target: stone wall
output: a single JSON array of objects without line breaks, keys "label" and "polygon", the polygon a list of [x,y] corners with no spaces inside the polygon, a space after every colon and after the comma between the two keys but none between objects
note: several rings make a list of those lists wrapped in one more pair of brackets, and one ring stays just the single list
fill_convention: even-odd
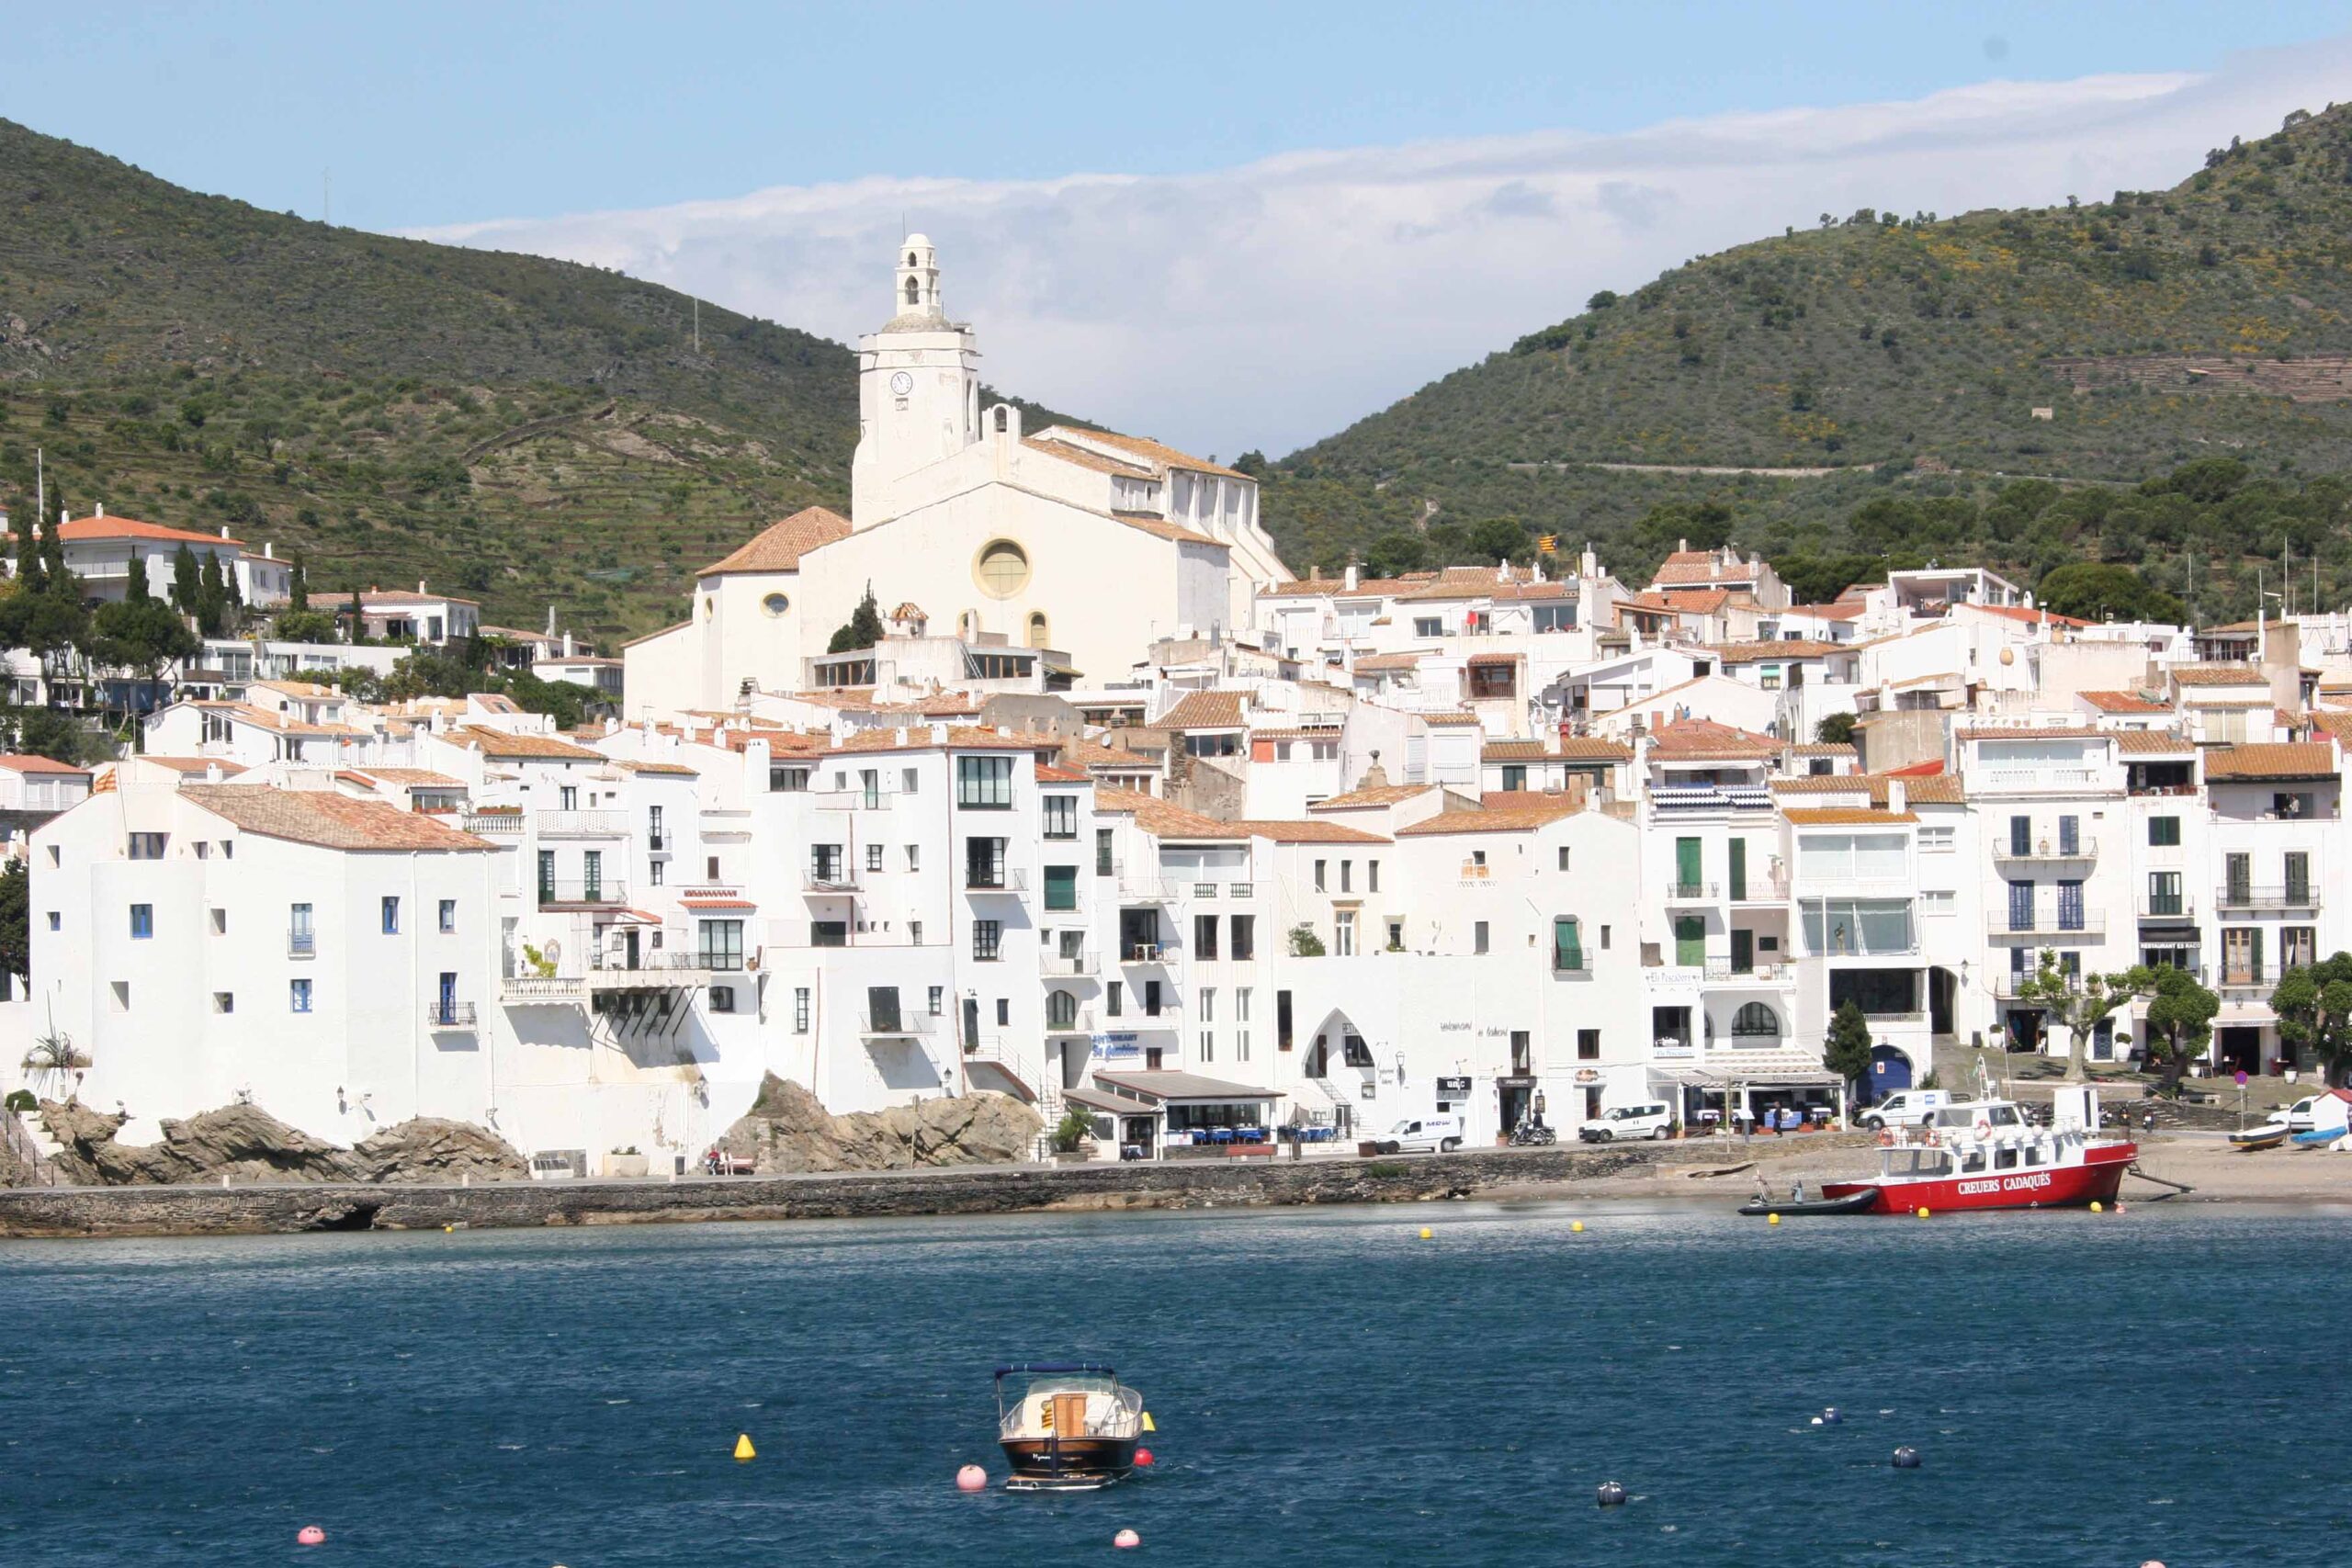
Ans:
[{"label": "stone wall", "polygon": [[[1720,1145],[1695,1143],[1602,1149],[1489,1150],[1384,1160],[1330,1159],[994,1168],[888,1173],[616,1181],[532,1181],[397,1187],[347,1183],[212,1188],[18,1189],[0,1192],[0,1236],[35,1236],[287,1233],[326,1230],[471,1228],[700,1221],[854,1218],[1138,1208],[1193,1208],[1410,1201],[1463,1197],[1496,1186],[1593,1179],[1657,1164],[1716,1165],[1738,1161]],[[1824,1137],[1825,1149],[1857,1140]]]}]

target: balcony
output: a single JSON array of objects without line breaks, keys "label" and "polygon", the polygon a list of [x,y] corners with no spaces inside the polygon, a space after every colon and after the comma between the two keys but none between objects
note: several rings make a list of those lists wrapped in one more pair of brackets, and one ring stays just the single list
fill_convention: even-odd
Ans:
[{"label": "balcony", "polygon": [[1773,808],[1769,789],[1761,784],[1751,785],[1693,784],[1690,785],[1653,784],[1648,797],[1653,818],[1681,817],[1729,813],[1768,813]]},{"label": "balcony", "polygon": [[542,882],[537,885],[537,906],[542,908],[615,907],[627,901],[626,884],[601,879],[558,880]]},{"label": "balcony", "polygon": [[1778,963],[1755,963],[1746,969],[1735,969],[1728,959],[1710,959],[1703,967],[1703,980],[1708,988],[1732,990],[1750,988],[1762,989],[1783,989],[1794,984],[1793,966]]},{"label": "balcony", "polygon": [[288,936],[288,954],[290,959],[313,959],[316,954],[316,938],[314,933],[307,931],[290,931]]},{"label": "balcony", "polygon": [[625,954],[596,953],[584,983],[592,990],[658,989],[708,985],[715,972],[741,969],[741,957],[681,951],[642,953],[634,964],[628,963]]},{"label": "balcony", "polygon": [[967,864],[965,873],[965,890],[971,893],[1020,894],[1026,892],[1025,868]]},{"label": "balcony", "polygon": [[545,976],[534,975],[504,976],[500,983],[500,1000],[508,1005],[557,1005],[577,1003],[585,997],[585,984],[580,976]]},{"label": "balcony", "polygon": [[858,872],[845,857],[837,861],[814,863],[807,868],[804,879],[804,891],[813,894],[846,894],[857,892],[859,886]]},{"label": "balcony", "polygon": [[534,814],[535,831],[541,838],[580,837],[616,838],[627,837],[631,829],[626,814],[616,811],[541,810]]},{"label": "balcony", "polygon": [[1993,858],[1997,862],[2029,865],[2094,864],[2098,858],[2095,843],[2083,842],[2071,849],[2054,845],[2048,839],[2034,841],[2026,850],[2019,850],[2006,842],[1994,848]]},{"label": "balcony", "polygon": [[461,814],[459,825],[464,831],[476,836],[490,837],[514,836],[521,834],[525,825],[523,814],[518,810],[505,811],[473,811]]},{"label": "balcony", "polygon": [[1686,904],[1713,903],[1720,898],[1720,885],[1713,882],[1669,882],[1665,888],[1665,900],[1669,904]]},{"label": "balcony", "polygon": [[1163,903],[1170,901],[1176,896],[1170,884],[1154,872],[1130,872],[1123,863],[1114,868],[1121,901],[1130,903]]},{"label": "balcony", "polygon": [[1076,1010],[1063,1021],[1057,1022],[1049,1013],[1044,1032],[1049,1035],[1091,1034],[1094,1028],[1092,1009],[1081,1008]]},{"label": "balcony", "polygon": [[1071,954],[1046,953],[1041,954],[1041,972],[1047,977],[1092,977],[1100,973],[1099,955],[1091,951]]},{"label": "balcony", "polygon": [[[1968,770],[1967,777],[1970,793],[1999,792],[2004,793],[2073,792],[2103,786],[2113,790],[2121,781],[2103,778],[2100,770],[2089,767],[1996,767]],[[2031,731],[2019,731],[2020,737],[2030,737]]]},{"label": "balcony", "polygon": [[1181,964],[1181,951],[1167,944],[1153,942],[1129,942],[1123,945],[1121,962],[1128,965],[1150,965],[1173,970]]},{"label": "balcony", "polygon": [[877,787],[873,789],[851,788],[807,792],[819,810],[838,811],[885,810],[894,806],[897,791]]},{"label": "balcony", "polygon": [[2143,891],[2137,902],[2137,912],[2140,919],[2145,920],[2193,920],[2198,915],[2194,900],[2184,894],[2158,894]]},{"label": "balcony", "polygon": [[900,1010],[894,1015],[886,1013],[878,1017],[871,1013],[861,1013],[859,1020],[859,1033],[865,1037],[905,1037],[926,1036],[935,1033],[939,1021],[936,1016],[922,1010]]},{"label": "balcony", "polygon": [[1789,880],[1784,874],[1769,874],[1762,876],[1750,876],[1743,883],[1735,883],[1729,887],[1729,901],[1735,905],[1785,902],[1789,896]]},{"label": "balcony", "polygon": [[2216,890],[2215,910],[2317,909],[2322,905],[2317,884],[2296,884],[2282,886],[2254,886],[2242,884],[2223,886]]},{"label": "balcony", "polygon": [[474,1003],[434,1000],[424,1006],[424,1024],[429,1030],[447,1032],[470,1032],[476,1028],[476,1010]]},{"label": "balcony", "polygon": [[2107,919],[2103,910],[2085,909],[2071,916],[2071,923],[2053,909],[2038,909],[2020,925],[2011,911],[1995,910],[1987,916],[1987,937],[1992,940],[2034,940],[2064,944],[2104,939]]}]

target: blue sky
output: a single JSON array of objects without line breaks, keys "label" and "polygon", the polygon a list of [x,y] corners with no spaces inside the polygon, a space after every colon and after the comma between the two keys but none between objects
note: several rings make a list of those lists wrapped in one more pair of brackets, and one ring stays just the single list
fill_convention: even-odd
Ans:
[{"label": "blue sky", "polygon": [[1594,288],[1629,289],[1693,257],[1863,206],[1950,213],[2173,185],[2232,135],[2267,135],[2286,111],[2352,96],[2352,13],[2343,5],[2188,3],[1689,5],[964,5],[778,6],[454,4],[82,4],[13,13],[0,34],[0,114],[112,153],[177,183],[316,218],[328,166],[337,223],[582,260],[848,342],[888,314],[888,268],[903,220],[939,244],[947,306],[978,327],[989,378],[1030,397],[1207,454],[1289,451],[1577,310]]},{"label": "blue sky", "polygon": [[12,10],[0,114],[118,155],[176,182],[315,217],[322,167],[333,166],[338,220],[384,230],[644,206],[874,175],[1026,180],[1076,172],[1171,175],[1225,167],[1289,152],[1564,129],[1605,134],[1693,115],[1909,98],[1994,76],[2049,82],[2098,73],[2206,70],[2229,51],[2294,43],[2352,28],[2346,6],[2285,0],[2246,4],[1741,5],[933,5],[915,0],[862,6],[531,4],[84,4]]}]

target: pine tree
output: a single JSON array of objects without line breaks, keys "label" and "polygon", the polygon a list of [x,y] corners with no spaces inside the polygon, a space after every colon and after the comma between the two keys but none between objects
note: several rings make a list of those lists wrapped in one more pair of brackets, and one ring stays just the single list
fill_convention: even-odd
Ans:
[{"label": "pine tree", "polygon": [[195,614],[198,610],[200,587],[198,562],[187,542],[182,542],[175,552],[169,596],[172,605],[185,614]]},{"label": "pine tree", "polygon": [[41,592],[45,581],[41,558],[41,542],[36,536],[37,519],[32,519],[31,508],[19,511],[20,521],[16,524],[15,541],[16,577],[21,592],[32,593]]},{"label": "pine tree", "polygon": [[869,581],[865,595],[848,622],[834,633],[829,642],[828,653],[837,653],[873,648],[882,639],[883,626],[875,592]]}]

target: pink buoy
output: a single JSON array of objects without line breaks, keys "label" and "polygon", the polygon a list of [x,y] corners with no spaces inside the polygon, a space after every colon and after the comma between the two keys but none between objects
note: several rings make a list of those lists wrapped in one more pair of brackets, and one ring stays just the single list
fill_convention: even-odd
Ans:
[{"label": "pink buoy", "polygon": [[1134,1454],[1134,1463],[1138,1467],[1149,1467],[1155,1463],[1155,1457],[1150,1450],[1139,1447]]},{"label": "pink buoy", "polygon": [[321,1527],[314,1525],[308,1525],[301,1528],[298,1533],[298,1543],[306,1546],[313,1546],[324,1544],[327,1539],[325,1531]]},{"label": "pink buoy", "polygon": [[956,1472],[956,1483],[958,1490],[965,1493],[978,1493],[987,1487],[987,1475],[985,1470],[978,1464],[966,1464]]},{"label": "pink buoy", "polygon": [[1133,1549],[1140,1546],[1140,1537],[1136,1531],[1131,1529],[1123,1529],[1114,1536],[1114,1544],[1116,1549]]}]

